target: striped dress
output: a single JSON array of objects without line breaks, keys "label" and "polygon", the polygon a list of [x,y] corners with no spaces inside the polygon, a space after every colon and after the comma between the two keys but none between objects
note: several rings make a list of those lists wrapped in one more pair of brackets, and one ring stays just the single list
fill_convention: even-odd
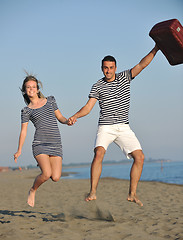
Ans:
[{"label": "striped dress", "polygon": [[36,109],[32,109],[26,106],[21,111],[21,121],[22,123],[29,122],[29,119],[34,124],[36,131],[35,129],[34,139],[32,143],[32,148],[34,157],[40,154],[43,154],[62,157],[63,156],[62,151],[62,147],[60,131],[59,130],[56,117],[54,111],[58,109],[55,99],[53,96],[49,96],[45,105],[41,107]]}]

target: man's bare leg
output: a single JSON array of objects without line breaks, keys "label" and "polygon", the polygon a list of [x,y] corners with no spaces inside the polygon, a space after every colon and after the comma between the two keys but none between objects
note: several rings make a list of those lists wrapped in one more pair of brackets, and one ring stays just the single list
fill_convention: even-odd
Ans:
[{"label": "man's bare leg", "polygon": [[138,198],[136,194],[137,189],[137,185],[140,179],[143,167],[144,159],[144,155],[142,151],[141,150],[137,150],[131,153],[131,154],[134,160],[134,162],[133,162],[130,174],[130,183],[129,194],[127,200],[133,202],[134,202],[140,205],[141,206],[143,206],[143,204]]},{"label": "man's bare leg", "polygon": [[91,180],[90,178],[91,183],[91,187],[90,192],[86,198],[85,200],[88,201],[96,200],[96,192],[99,180],[101,175],[102,169],[102,164],[103,158],[105,154],[106,151],[105,150],[103,147],[96,147],[94,151],[95,153],[93,161],[91,167]]}]

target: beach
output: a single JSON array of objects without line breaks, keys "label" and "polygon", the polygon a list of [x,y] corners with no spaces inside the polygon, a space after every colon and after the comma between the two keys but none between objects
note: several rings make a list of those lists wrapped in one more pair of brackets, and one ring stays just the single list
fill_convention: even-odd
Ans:
[{"label": "beach", "polygon": [[183,240],[183,206],[182,202],[183,196],[183,185],[167,184],[165,183],[140,181],[138,187],[138,195],[144,205],[143,208],[126,200],[128,192],[129,181],[115,178],[102,178],[99,183],[96,201],[85,202],[84,199],[90,187],[90,183],[89,179],[61,179],[59,182],[55,183],[50,180],[41,186],[37,191],[35,207],[31,208],[26,203],[28,192],[35,178],[40,172],[38,168],[35,169],[18,171],[9,171],[0,173],[0,191],[1,195],[0,208],[0,239],[4,240],[8,239],[21,240],[39,239],[50,240],[54,239],[69,240],[132,240],[159,240],[164,239],[179,240]]}]

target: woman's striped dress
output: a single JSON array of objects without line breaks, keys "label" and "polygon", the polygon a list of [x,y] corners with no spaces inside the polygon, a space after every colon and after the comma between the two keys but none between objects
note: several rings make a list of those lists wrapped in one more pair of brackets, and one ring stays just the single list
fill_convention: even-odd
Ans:
[{"label": "woman's striped dress", "polygon": [[21,111],[21,122],[23,123],[28,122],[30,119],[34,125],[36,129],[34,136],[34,139],[32,143],[32,148],[34,157],[40,154],[43,154],[62,157],[62,148],[60,132],[58,126],[56,117],[54,111],[58,109],[55,99],[53,96],[49,96],[45,105],[41,107],[36,109],[32,109],[26,106]]}]

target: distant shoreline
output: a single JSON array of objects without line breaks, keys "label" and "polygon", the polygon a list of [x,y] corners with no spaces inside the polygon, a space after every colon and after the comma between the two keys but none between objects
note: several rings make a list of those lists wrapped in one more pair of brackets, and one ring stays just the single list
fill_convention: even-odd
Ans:
[{"label": "distant shoreline", "polygon": [[[16,171],[17,172],[21,172],[30,171],[28,172],[32,171],[39,170],[39,167],[36,166],[31,168],[27,168],[25,167],[21,168],[21,170],[18,168],[1,167],[0,168],[0,173],[4,173]],[[66,177],[74,174],[77,174],[77,172],[66,172],[62,171],[62,177]]]},{"label": "distant shoreline", "polygon": [[[34,169],[39,168],[35,165],[28,165],[26,166],[19,166],[15,167],[7,166],[0,166],[0,172],[5,172],[11,170],[15,170],[26,169],[24,170],[30,169]],[[87,167],[91,165],[91,162],[86,162],[88,163],[77,163],[63,164],[63,168],[67,169],[68,168],[76,168]],[[129,160],[113,161],[113,160],[111,161],[105,161],[104,160],[103,165],[107,166],[108,165],[117,165],[126,164],[130,164],[133,162]],[[145,160],[144,163],[155,163],[172,162],[177,162],[179,161],[175,161],[168,159],[150,159],[152,158]]]}]

